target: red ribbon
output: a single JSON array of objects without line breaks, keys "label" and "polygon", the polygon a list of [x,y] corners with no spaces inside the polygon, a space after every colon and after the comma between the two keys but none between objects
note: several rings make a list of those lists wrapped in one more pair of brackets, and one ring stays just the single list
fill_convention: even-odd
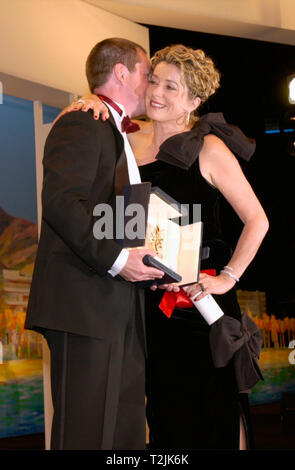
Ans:
[{"label": "red ribbon", "polygon": [[[173,311],[175,307],[180,308],[187,308],[195,306],[182,288],[181,288],[179,292],[175,293],[176,292],[165,292],[159,305],[159,307],[169,319],[172,315]],[[215,269],[209,269],[203,270],[200,272],[213,276],[217,275]]]}]

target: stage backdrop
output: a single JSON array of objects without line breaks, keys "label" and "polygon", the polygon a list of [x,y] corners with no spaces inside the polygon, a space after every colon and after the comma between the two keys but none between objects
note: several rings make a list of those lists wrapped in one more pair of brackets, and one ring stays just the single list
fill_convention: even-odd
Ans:
[{"label": "stage backdrop", "polygon": [[[42,355],[42,340],[38,334],[24,330],[24,322],[38,239],[35,147],[33,102],[15,97],[4,95],[0,110],[0,139],[1,149],[0,172],[0,438],[5,437],[44,432],[44,409]],[[44,106],[44,123],[52,121],[60,110]]]}]

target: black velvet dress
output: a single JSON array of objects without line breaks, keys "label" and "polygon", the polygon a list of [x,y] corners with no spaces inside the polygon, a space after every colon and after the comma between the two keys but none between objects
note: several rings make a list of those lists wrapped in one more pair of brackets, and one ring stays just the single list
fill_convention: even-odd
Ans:
[{"label": "black velvet dress", "polygon": [[[195,307],[184,309],[175,309],[170,319],[158,307],[164,291],[146,291],[146,313],[148,348],[147,373],[147,418],[150,431],[150,447],[157,449],[239,449],[240,415],[244,418],[249,432],[248,406],[247,395],[238,393],[235,378],[233,363],[221,368],[215,368],[212,361],[209,343],[209,327]],[[201,269],[212,268],[216,270],[216,274],[227,264],[231,256],[231,248],[223,241],[219,220],[219,204],[221,196],[218,190],[206,181],[200,173],[198,156],[203,144],[204,134],[213,133],[222,138],[231,150],[236,153],[240,145],[239,155],[248,160],[256,146],[235,128],[226,124],[220,113],[203,116],[191,131],[170,138],[164,142],[157,157],[157,161],[140,167],[142,181],[149,181],[163,190],[180,203],[185,204],[200,203],[204,226],[203,237],[203,246],[210,246],[210,257],[201,263]],[[241,315],[234,288],[227,293],[215,297],[225,314],[240,320]],[[249,447],[253,444],[248,440]]]}]

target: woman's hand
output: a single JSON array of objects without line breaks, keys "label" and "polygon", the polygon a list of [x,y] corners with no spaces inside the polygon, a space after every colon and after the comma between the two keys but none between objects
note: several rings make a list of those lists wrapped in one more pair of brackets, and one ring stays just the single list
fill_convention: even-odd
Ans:
[{"label": "woman's hand", "polygon": [[94,94],[90,94],[78,99],[73,101],[70,105],[63,109],[59,115],[56,118],[53,123],[53,124],[62,116],[67,113],[80,110],[86,113],[89,109],[93,109],[93,116],[96,120],[100,118],[104,121],[109,118],[109,111],[106,105]]},{"label": "woman's hand", "polygon": [[203,293],[197,296],[197,301],[204,297],[208,294],[215,294],[220,295],[225,293],[231,289],[235,284],[237,282],[225,273],[221,273],[217,276],[212,276],[205,273],[200,273],[199,282],[195,284],[191,285],[186,288],[186,293],[190,298],[194,298],[198,294],[201,292]]},{"label": "woman's hand", "polygon": [[168,292],[174,292],[176,293],[180,291],[180,287],[176,284],[171,283],[169,284],[152,285],[150,288],[153,292],[154,291],[158,289],[166,290]]},{"label": "woman's hand", "polygon": [[[191,285],[184,289],[186,293],[190,298],[194,298],[198,294],[197,298],[199,300],[204,297],[208,294],[215,294],[220,295],[225,293],[231,289],[235,284],[237,282],[225,273],[221,273],[217,276],[212,276],[205,273],[200,273],[199,282]],[[176,293],[180,291],[179,285],[174,284],[158,285],[153,285],[149,288],[154,291],[158,289],[163,289],[169,292],[174,292]],[[203,294],[199,294],[201,292]]]}]

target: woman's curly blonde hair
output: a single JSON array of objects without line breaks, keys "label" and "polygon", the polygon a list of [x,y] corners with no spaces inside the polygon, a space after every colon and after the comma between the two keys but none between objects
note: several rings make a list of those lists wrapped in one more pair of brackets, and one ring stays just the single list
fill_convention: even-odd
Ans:
[{"label": "woman's curly blonde hair", "polygon": [[212,95],[213,95],[220,85],[220,74],[214,64],[212,59],[205,54],[203,50],[199,49],[195,50],[180,44],[175,44],[177,45],[168,46],[156,52],[151,60],[152,70],[161,62],[167,62],[168,64],[172,64],[178,67],[181,73],[181,79],[186,85],[188,89],[188,95],[190,99],[200,98],[202,104]]}]

